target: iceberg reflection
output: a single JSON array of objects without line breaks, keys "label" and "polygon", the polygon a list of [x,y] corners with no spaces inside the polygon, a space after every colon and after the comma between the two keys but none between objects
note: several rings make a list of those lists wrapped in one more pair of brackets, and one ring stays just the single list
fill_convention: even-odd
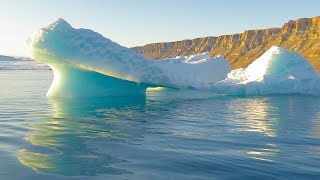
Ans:
[{"label": "iceberg reflection", "polygon": [[18,152],[18,159],[22,164],[42,173],[49,174],[55,174],[71,176],[84,175],[90,176],[100,174],[121,174],[132,173],[124,169],[111,167],[115,164],[127,161],[114,156],[100,152],[96,152],[95,148],[88,145],[89,139],[101,139],[101,141],[110,141],[115,140],[118,142],[129,143],[134,140],[137,141],[142,137],[143,130],[141,129],[134,131],[128,131],[123,125],[133,126],[140,122],[130,121],[130,117],[135,115],[138,108],[140,112],[145,105],[145,96],[138,97],[133,95],[133,97],[120,99],[119,98],[75,100],[57,99],[50,99],[53,109],[53,116],[48,119],[44,119],[42,123],[32,125],[29,135],[25,138],[33,145],[31,149],[23,149]]},{"label": "iceberg reflection", "polygon": [[[52,116],[43,119],[39,122],[30,126],[30,130],[25,139],[31,143],[18,152],[18,158],[22,164],[42,173],[69,176],[98,176],[121,175],[116,178],[143,179],[145,174],[154,174],[161,179],[163,170],[171,177],[178,171],[180,179],[195,172],[202,176],[206,169],[210,169],[210,175],[221,170],[233,172],[233,168],[239,167],[239,172],[245,171],[251,174],[254,166],[253,171],[278,164],[277,168],[285,167],[289,164],[296,164],[296,158],[288,158],[288,155],[309,158],[307,166],[313,167],[317,160],[319,150],[317,142],[318,132],[320,99],[309,96],[277,96],[246,98],[229,97],[204,93],[194,95],[193,91],[187,91],[159,88],[149,88],[146,93],[147,97],[127,97],[122,99],[80,99],[76,100],[56,99],[50,99],[53,111]],[[198,165],[191,169],[184,169],[185,165],[194,165]],[[296,152],[307,152],[308,154],[301,154]]]}]

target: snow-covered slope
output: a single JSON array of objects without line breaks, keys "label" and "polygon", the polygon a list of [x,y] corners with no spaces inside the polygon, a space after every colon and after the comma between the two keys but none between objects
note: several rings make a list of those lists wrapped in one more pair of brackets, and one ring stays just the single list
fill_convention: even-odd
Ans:
[{"label": "snow-covered slope", "polygon": [[306,59],[296,52],[290,51],[280,47],[274,46],[270,49],[246,68],[237,69],[230,72],[225,80],[216,83],[212,85],[212,91],[225,94],[242,95],[253,95],[276,94],[312,94],[316,95],[320,94],[320,80],[319,76],[315,70]]},{"label": "snow-covered slope", "polygon": [[[40,29],[31,37],[27,40],[28,50],[31,58],[47,64],[53,69],[55,78],[48,95],[57,96],[64,96],[62,89],[73,88],[65,83],[61,83],[64,79],[68,79],[68,83],[74,84],[70,81],[80,81],[77,77],[70,73],[65,78],[66,72],[70,69],[77,70],[81,70],[81,76],[84,77],[85,71],[91,71],[122,80],[153,85],[157,85],[178,88],[201,88],[206,87],[215,82],[225,79],[230,71],[229,63],[221,57],[213,59],[208,56],[208,53],[201,54],[190,57],[180,57],[180,59],[169,59],[162,61],[158,61],[144,57],[125,47],[119,45],[91,30],[83,29],[75,29],[62,18],[47,27]],[[117,94],[117,92],[111,92],[108,94]],[[113,80],[113,86],[117,85]],[[92,94],[96,93],[101,95],[101,93],[91,92]],[[82,86],[78,83],[77,87]],[[77,92],[73,91],[72,93],[76,94]]]}]

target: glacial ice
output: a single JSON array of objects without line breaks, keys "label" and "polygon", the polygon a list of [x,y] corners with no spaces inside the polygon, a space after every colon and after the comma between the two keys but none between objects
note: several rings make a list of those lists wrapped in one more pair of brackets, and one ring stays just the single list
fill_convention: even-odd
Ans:
[{"label": "glacial ice", "polygon": [[[63,19],[60,19],[44,28],[37,30],[27,41],[29,56],[33,59],[46,64],[50,66],[54,73],[54,80],[48,92],[47,96],[66,97],[97,96],[124,95],[126,91],[129,94],[143,94],[147,86],[163,86],[177,88],[188,88],[197,89],[207,87],[211,84],[226,78],[231,69],[229,63],[221,57],[211,58],[208,53],[163,60],[162,61],[150,59],[136,53],[130,49],[119,45],[91,30],[85,29],[75,29]],[[98,79],[94,83],[85,75],[93,75],[91,73],[100,74]]]},{"label": "glacial ice", "polygon": [[226,79],[213,84],[211,87],[212,91],[219,93],[233,95],[256,95],[279,94],[299,94],[320,95],[320,80],[319,76],[315,70],[305,58],[298,53],[293,51],[289,51],[281,47],[273,46],[265,53],[246,68],[242,68],[231,71]]}]

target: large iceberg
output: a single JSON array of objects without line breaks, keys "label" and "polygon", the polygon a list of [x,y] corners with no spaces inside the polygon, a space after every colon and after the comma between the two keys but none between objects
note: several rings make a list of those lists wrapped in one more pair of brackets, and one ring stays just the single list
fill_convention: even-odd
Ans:
[{"label": "large iceberg", "polygon": [[231,69],[229,63],[221,57],[212,58],[206,53],[191,56],[181,57],[159,61],[148,58],[136,53],[131,50],[116,43],[91,30],[85,29],[75,29],[63,19],[60,19],[44,28],[37,30],[27,41],[28,51],[31,58],[50,66],[54,73],[54,80],[48,92],[47,96],[66,97],[99,96],[109,96],[145,94],[145,89],[150,86],[161,86],[177,88],[182,88],[201,89],[226,78]]},{"label": "large iceberg", "polygon": [[256,95],[279,94],[299,94],[320,95],[320,79],[318,74],[315,70],[305,58],[296,52],[287,50],[281,47],[273,46],[265,53],[246,68],[242,68],[231,71],[226,79],[213,84],[211,88],[214,92],[232,95]]},{"label": "large iceberg", "polygon": [[145,95],[147,87],[161,86],[175,88],[181,88],[205,90],[220,94],[239,95],[293,94],[305,94],[320,95],[320,77],[307,60],[298,53],[274,46],[246,68],[242,68],[231,71],[229,63],[220,56],[215,58],[211,58],[209,52],[188,56],[159,60],[150,59],[116,43],[91,30],[85,29],[76,29],[62,19],[60,19],[44,28],[39,29],[27,40],[28,50],[30,57],[51,67],[54,73],[54,79],[47,95],[57,97],[112,96]]}]

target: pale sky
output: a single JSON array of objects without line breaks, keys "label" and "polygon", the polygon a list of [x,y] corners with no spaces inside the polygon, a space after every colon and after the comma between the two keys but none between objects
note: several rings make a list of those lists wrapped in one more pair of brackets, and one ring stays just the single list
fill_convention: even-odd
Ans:
[{"label": "pale sky", "polygon": [[129,47],[156,42],[163,42],[180,40],[206,36],[216,36],[225,34],[238,33],[248,29],[253,29],[271,27],[278,27],[289,20],[305,17],[320,16],[320,0],[270,0],[266,1],[250,0],[50,0],[0,0],[0,55],[26,56],[24,41],[38,28],[44,26],[54,21],[60,17],[69,22],[73,27],[80,28],[89,28],[122,45]]}]

